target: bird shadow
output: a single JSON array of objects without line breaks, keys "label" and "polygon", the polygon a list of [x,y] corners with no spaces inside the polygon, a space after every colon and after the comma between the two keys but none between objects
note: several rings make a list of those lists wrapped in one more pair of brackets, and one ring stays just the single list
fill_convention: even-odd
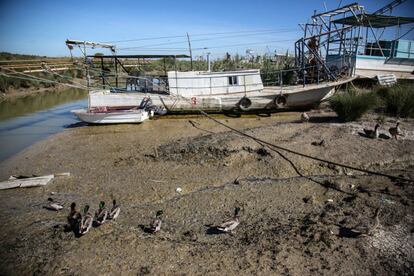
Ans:
[{"label": "bird shadow", "polygon": [[353,229],[347,227],[339,226],[339,232],[338,236],[342,238],[357,238],[362,234],[360,233],[354,232]]},{"label": "bird shadow", "polygon": [[391,139],[391,137],[385,134],[380,133],[379,136],[379,138],[389,140],[387,139]]},{"label": "bird shadow", "polygon": [[69,233],[69,232],[73,232],[74,236],[77,238],[83,237],[82,236],[79,232],[79,227],[71,227],[71,226],[67,224],[65,225],[64,226],[64,232]]},{"label": "bird shadow", "polygon": [[[358,132],[358,136],[359,135],[362,137],[370,139],[374,139],[375,138],[371,137],[365,133],[361,132]],[[392,137],[387,136],[386,134],[380,133],[378,137],[378,138],[387,140],[391,138]]]},{"label": "bird shadow", "polygon": [[219,229],[217,226],[207,225],[204,226],[208,227],[206,231],[206,234],[209,235],[219,235],[226,234],[226,233],[220,230]]},{"label": "bird shadow", "polygon": [[101,226],[103,224],[101,223],[100,223],[94,220],[92,224],[93,229],[94,228],[97,228]]},{"label": "bird shadow", "polygon": [[153,232],[151,228],[142,224],[138,225],[138,226],[144,233],[153,234]]}]

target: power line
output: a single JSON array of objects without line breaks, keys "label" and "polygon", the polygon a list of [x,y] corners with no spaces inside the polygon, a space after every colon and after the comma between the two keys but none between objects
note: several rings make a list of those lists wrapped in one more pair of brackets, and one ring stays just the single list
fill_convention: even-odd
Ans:
[{"label": "power line", "polygon": [[[290,30],[285,30],[283,31],[275,31],[258,33],[250,34],[242,34],[227,36],[209,38],[205,38],[201,39],[191,40],[191,42],[196,42],[214,40],[224,39],[240,37],[251,36],[264,35],[271,34],[289,32],[293,32]],[[155,44],[146,45],[130,47],[120,48],[118,48],[118,50],[122,50],[139,49],[148,47],[159,46],[168,45],[179,44],[183,44],[189,42],[186,40],[182,40],[184,41],[167,42]]]},{"label": "power line", "polygon": [[[284,29],[280,28],[282,29],[265,29],[261,30],[243,31],[235,31],[223,32],[205,33],[193,34],[190,36],[207,36],[211,35],[212,36],[216,35],[229,34],[253,33],[262,32],[266,32],[278,30],[289,30],[287,29],[288,28]],[[105,43],[121,43],[138,41],[159,40],[171,38],[179,38],[181,37],[185,39],[186,35],[175,35],[173,36],[166,36],[154,37],[140,38],[124,40],[110,41],[102,42]],[[291,28],[290,30],[297,30],[292,28]]]},{"label": "power line", "polygon": [[200,50],[213,49],[231,47],[241,46],[256,45],[264,45],[272,43],[284,42],[288,42],[295,41],[295,39],[288,39],[286,40],[282,40],[266,41],[262,42],[244,43],[240,44],[224,45],[211,47],[195,48],[192,50]]},{"label": "power line", "polygon": [[[198,51],[202,50],[215,49],[230,47],[244,46],[255,45],[265,45],[274,43],[285,42],[291,42],[297,40],[295,39],[287,39],[285,40],[278,40],[270,41],[256,42],[248,43],[234,44],[224,45],[209,47],[205,47],[193,48],[193,51]],[[133,49],[127,48],[129,49],[119,49],[122,51],[130,51],[134,52],[141,51],[169,51],[167,52],[176,51],[185,51],[189,49],[187,48],[159,48],[145,49],[141,49],[131,48]]]}]

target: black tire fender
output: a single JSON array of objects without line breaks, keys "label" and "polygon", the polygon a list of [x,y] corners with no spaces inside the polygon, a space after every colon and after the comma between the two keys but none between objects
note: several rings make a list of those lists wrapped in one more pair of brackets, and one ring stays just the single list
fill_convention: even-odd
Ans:
[{"label": "black tire fender", "polygon": [[244,111],[248,110],[252,104],[251,100],[245,96],[238,102],[238,104],[239,108]]},{"label": "black tire fender", "polygon": [[274,105],[278,108],[282,108],[286,106],[287,102],[287,98],[286,96],[281,94],[276,97],[275,97],[274,101]]}]

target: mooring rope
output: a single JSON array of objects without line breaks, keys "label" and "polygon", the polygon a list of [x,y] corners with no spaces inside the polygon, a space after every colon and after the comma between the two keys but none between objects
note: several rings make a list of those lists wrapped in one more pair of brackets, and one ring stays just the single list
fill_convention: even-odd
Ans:
[{"label": "mooring rope", "polygon": [[[6,77],[13,78],[23,79],[33,81],[39,81],[52,83],[59,84],[67,86],[74,88],[87,89],[87,86],[72,81],[72,84],[65,83],[47,79],[38,77],[20,72],[13,70],[5,68],[0,68],[2,69],[10,72],[12,72],[8,74],[0,72],[0,74]],[[16,74],[24,76],[25,77],[10,75],[11,74]]]}]

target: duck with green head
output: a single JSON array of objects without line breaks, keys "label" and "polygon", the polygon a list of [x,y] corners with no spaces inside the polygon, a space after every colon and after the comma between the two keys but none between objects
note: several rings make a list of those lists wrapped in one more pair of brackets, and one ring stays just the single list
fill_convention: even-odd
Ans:
[{"label": "duck with green head", "polygon": [[101,201],[98,209],[95,213],[95,218],[94,218],[97,225],[99,225],[103,224],[106,220],[108,216],[108,212],[105,207],[105,202],[103,201]]},{"label": "duck with green head", "polygon": [[91,213],[89,211],[89,205],[87,205],[84,207],[83,214],[79,229],[79,234],[82,235],[88,233],[92,226],[93,222],[93,217]]},{"label": "duck with green head", "polygon": [[115,219],[119,216],[120,212],[121,208],[120,210],[120,205],[118,204],[117,203],[115,199],[113,199],[113,206],[110,211],[108,215],[108,219]]}]

